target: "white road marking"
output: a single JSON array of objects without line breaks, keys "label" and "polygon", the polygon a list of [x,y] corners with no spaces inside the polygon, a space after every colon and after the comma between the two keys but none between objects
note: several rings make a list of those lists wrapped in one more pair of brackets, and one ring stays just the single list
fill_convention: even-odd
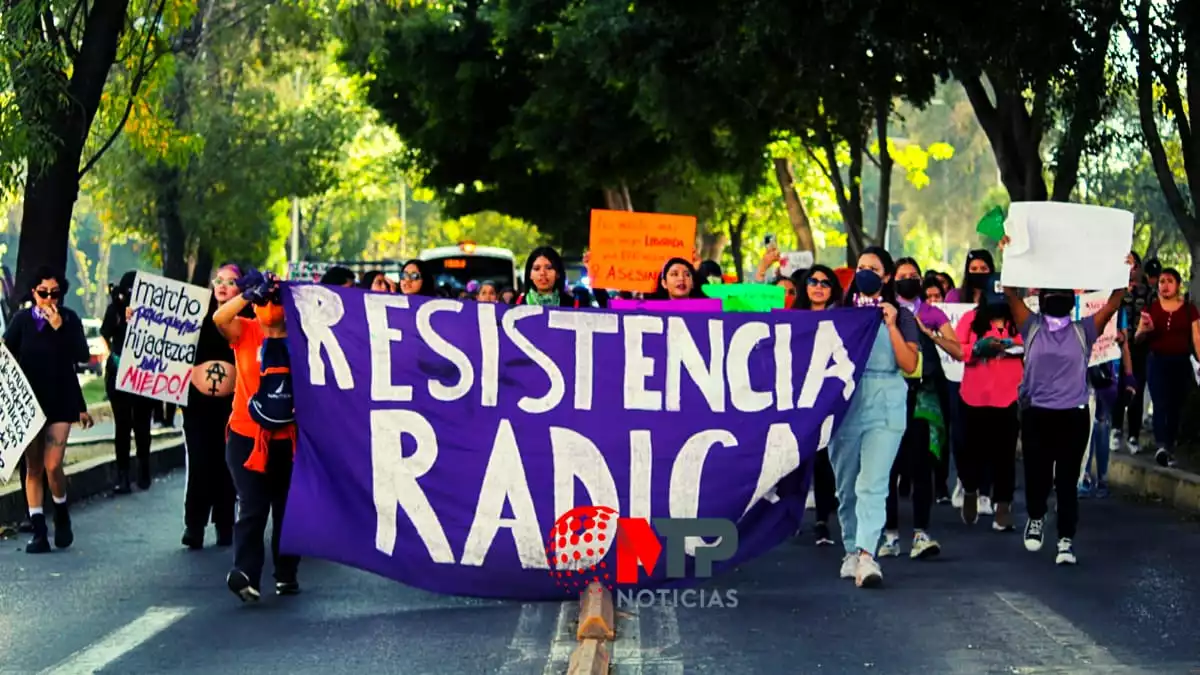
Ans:
[{"label": "white road marking", "polygon": [[567,670],[571,654],[578,645],[577,635],[578,601],[567,601],[560,604],[554,632],[550,646],[549,654],[544,671],[544,675],[559,675]]},{"label": "white road marking", "polygon": [[612,651],[611,664],[618,675],[642,675],[644,667],[641,634],[640,613],[645,610],[641,608],[637,608],[630,611],[617,610],[615,631],[616,638],[612,645]]},{"label": "white road marking", "polygon": [[1034,626],[1062,650],[1058,653],[1065,653],[1074,663],[1061,667],[1070,668],[1086,667],[1104,669],[1114,669],[1125,666],[1112,655],[1110,651],[1093,640],[1066,618],[1035,598],[1023,593],[1013,593],[997,592],[996,597],[1014,612]]},{"label": "white road marking", "polygon": [[518,623],[509,645],[510,654],[508,659],[500,668],[499,675],[520,672],[522,668],[526,667],[542,658],[544,653],[538,646],[544,642],[545,635],[541,640],[536,634],[543,612],[545,605],[531,603],[527,603],[522,605]]},{"label": "white road marking", "polygon": [[104,668],[151,639],[156,635],[181,619],[191,612],[191,608],[179,607],[151,607],[135,620],[52,667],[42,671],[41,675],[90,675]]}]

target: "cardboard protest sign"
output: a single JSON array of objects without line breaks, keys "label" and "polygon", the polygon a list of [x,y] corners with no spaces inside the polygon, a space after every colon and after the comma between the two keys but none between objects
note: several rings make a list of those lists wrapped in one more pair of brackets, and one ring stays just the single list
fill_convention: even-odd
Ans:
[{"label": "cardboard protest sign", "polygon": [[[956,330],[960,319],[967,313],[976,308],[976,305],[968,303],[943,303],[934,305],[946,314],[952,329]],[[964,363],[953,358],[939,347],[939,352],[942,369],[948,380],[954,382],[962,382]]]},{"label": "cardboard protest sign", "polygon": [[0,481],[8,481],[17,467],[18,462],[26,449],[45,425],[46,418],[36,399],[33,390],[16,360],[6,346],[0,343]]},{"label": "cardboard protest sign", "polygon": [[[475,303],[306,284],[286,284],[284,294],[298,430],[298,445],[280,546],[285,553],[329,559],[433,592],[529,600],[579,598],[579,587],[563,593],[571,562],[548,556],[547,540],[568,513],[601,507],[616,517],[722,518],[736,525],[738,545],[731,558],[713,561],[718,574],[770,550],[793,535],[800,523],[817,450],[829,441],[850,407],[880,326],[879,312],[778,312],[763,314],[656,314]],[[615,521],[595,541],[595,565],[614,570]],[[674,583],[661,563],[638,587]]]},{"label": "cardboard protest sign", "polygon": [[143,272],[137,273],[131,298],[132,316],[129,321],[118,369],[117,382],[118,390],[186,407],[200,328],[210,307],[211,290]]},{"label": "cardboard protest sign", "polygon": [[722,304],[719,299],[711,298],[693,298],[673,300],[641,300],[618,298],[609,300],[609,308],[617,311],[630,310],[638,310],[673,313],[712,312],[722,312]]},{"label": "cardboard protest sign", "polygon": [[[1092,366],[1117,360],[1122,357],[1122,351],[1120,346],[1117,342],[1118,332],[1118,316],[1115,315],[1098,337],[1093,347],[1091,359],[1089,365]],[[1077,303],[1076,318],[1080,319],[1092,316],[1107,304],[1110,296],[1110,292],[1095,292],[1078,296]]]},{"label": "cardboard protest sign", "polygon": [[780,262],[780,274],[785,277],[789,277],[797,271],[811,269],[814,263],[814,257],[812,251],[801,251],[797,252],[790,252],[782,254]]},{"label": "cardboard protest sign", "polygon": [[691,216],[623,211],[593,210],[591,216],[589,268],[593,287],[612,290],[648,293],[655,291],[662,266],[670,259],[676,257],[692,262],[695,254],[696,218]]},{"label": "cardboard protest sign", "polygon": [[1133,214],[1128,211],[1096,206],[1051,202],[1016,202],[1011,205],[1004,229],[1012,242],[1004,251],[1001,273],[1004,286],[1046,289],[1080,289],[1109,290],[1126,287],[1130,268],[1124,263],[1132,246]]},{"label": "cardboard protest sign", "polygon": [[772,284],[725,284],[723,285],[706,285],[702,287],[702,291],[711,298],[719,298],[722,302],[724,312],[769,312],[775,309],[786,309],[786,291],[780,286]]}]

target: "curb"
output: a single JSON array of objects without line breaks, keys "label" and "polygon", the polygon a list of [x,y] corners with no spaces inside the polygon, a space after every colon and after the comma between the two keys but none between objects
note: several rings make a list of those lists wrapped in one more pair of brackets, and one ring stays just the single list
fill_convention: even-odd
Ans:
[{"label": "curb", "polygon": [[1162,467],[1149,460],[1114,453],[1110,455],[1109,483],[1126,491],[1140,496],[1159,499],[1176,509],[1200,515],[1200,476],[1182,470]]},{"label": "curb", "polygon": [[[102,445],[113,445],[116,436],[110,435],[108,436],[69,441],[68,446],[68,452],[72,449],[87,448]],[[156,428],[151,430],[151,443],[169,440],[178,440],[182,442],[184,432],[182,430],[173,428]]]},{"label": "curb", "polygon": [[[76,503],[110,491],[116,480],[116,463],[113,457],[98,457],[67,466],[68,492],[71,502]],[[185,447],[182,439],[170,439],[170,443],[151,450],[151,470],[153,476],[161,476],[185,465]],[[27,507],[23,491],[19,485],[10,483],[12,488],[0,494],[0,524],[15,524],[27,518]],[[47,516],[53,514],[53,502],[47,498],[45,505]],[[132,462],[136,466],[136,458],[131,458]]]},{"label": "curb", "polygon": [[598,582],[592,582],[580,595],[580,605],[578,623],[576,634],[579,644],[571,654],[567,671],[568,675],[608,675],[610,664],[610,654],[608,643],[616,638],[614,627],[614,608],[612,594]]}]

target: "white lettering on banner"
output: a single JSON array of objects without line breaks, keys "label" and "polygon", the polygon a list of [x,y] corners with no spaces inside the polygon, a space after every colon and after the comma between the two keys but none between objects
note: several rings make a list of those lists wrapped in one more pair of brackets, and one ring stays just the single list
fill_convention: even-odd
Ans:
[{"label": "white lettering on banner", "polygon": [[[397,509],[401,508],[413,524],[435,563],[453,564],[455,559],[444,530],[428,498],[420,487],[418,479],[432,469],[438,457],[438,444],[435,429],[420,413],[403,410],[372,410],[370,416],[372,480],[373,496],[377,514],[376,533],[376,549],[390,556],[394,551],[397,532]],[[413,437],[417,449],[408,458],[402,455],[402,442],[404,434]]]},{"label": "white lettering on banner", "polygon": [[321,355],[322,349],[327,354],[339,389],[349,390],[354,388],[354,379],[346,356],[332,329],[344,316],[345,310],[341,297],[330,289],[316,285],[303,285],[293,288],[293,298],[302,330],[306,335],[308,343],[308,364],[310,383],[314,386],[326,386],[326,367]]},{"label": "white lettering on banner", "polygon": [[481,395],[481,406],[486,407],[495,407],[498,403],[499,363],[499,338],[495,303],[477,303],[482,362],[481,373],[482,390]]},{"label": "white lettering on banner", "polygon": [[409,301],[406,296],[385,294],[369,293],[364,295],[364,304],[369,336],[371,359],[371,397],[373,401],[387,401],[406,402],[412,400],[412,387],[408,385],[395,385],[392,379],[392,365],[391,348],[393,342],[400,342],[403,338],[403,332],[399,329],[391,327],[388,318],[388,308],[409,309]]},{"label": "white lettering on banner", "polygon": [[594,333],[613,334],[619,332],[618,316],[614,314],[586,313],[556,310],[548,312],[548,327],[569,330],[575,332],[575,381],[574,404],[576,410],[591,410],[593,390],[595,342]]},{"label": "white lettering on banner", "polygon": [[794,398],[793,377],[793,362],[791,349],[792,335],[792,327],[788,324],[776,324],[775,329],[775,343],[774,347],[775,367],[776,406],[778,411],[783,412],[791,409]]},{"label": "white lettering on banner", "polygon": [[470,360],[464,352],[442,337],[433,329],[431,321],[432,314],[441,311],[461,312],[463,304],[454,300],[442,299],[427,301],[418,308],[416,318],[417,330],[422,340],[435,352],[453,364],[459,375],[456,385],[446,386],[436,379],[428,380],[428,389],[432,397],[440,401],[454,401],[468,394],[474,382],[474,369]]},{"label": "white lettering on banner", "polygon": [[553,471],[555,490],[555,514],[565,513],[581,502],[575,498],[575,484],[577,479],[582,485],[589,498],[585,503],[616,506],[619,502],[616,485],[602,453],[592,441],[573,430],[560,427],[549,427],[553,456]]},{"label": "white lettering on banner", "polygon": [[[538,521],[531,492],[528,485],[520,452],[510,420],[500,421],[461,561],[463,565],[482,566],[500,527],[509,528],[515,541],[519,559],[523,569],[545,569],[549,567],[542,539],[543,531]],[[505,503],[511,505],[513,518],[502,518]]]},{"label": "white lettering on banner", "polygon": [[511,308],[504,313],[502,320],[504,332],[516,346],[545,372],[550,382],[549,390],[540,398],[522,397],[518,402],[518,406],[522,411],[535,414],[548,412],[557,407],[564,397],[565,383],[561,372],[555,363],[516,328],[516,322],[522,319],[543,314],[543,307],[523,305]]},{"label": "white lettering on banner", "polygon": [[843,398],[849,401],[855,389],[855,367],[833,322],[826,320],[818,323],[812,355],[796,408],[801,409],[809,409],[814,407],[826,379],[833,378],[839,379],[844,383]]},{"label": "white lettering on banner", "polygon": [[37,436],[45,425],[46,419],[33,391],[18,363],[6,346],[0,343],[0,478],[0,481],[8,481],[16,469],[19,461],[28,446]]},{"label": "white lettering on banner", "polygon": [[212,290],[139,271],[135,278],[130,305],[132,316],[127,326],[116,381],[116,390],[186,407],[200,330],[211,302]]},{"label": "white lettering on banner", "polygon": [[[684,444],[676,458],[670,478],[669,487],[669,515],[674,518],[696,518],[699,512],[700,490],[704,464],[713,445],[719,444],[726,448],[737,447],[738,442],[735,436],[727,430],[714,429],[699,432],[691,436]],[[684,550],[693,555],[697,547],[705,545],[700,537],[686,537]]]},{"label": "white lettering on banner", "polygon": [[650,430],[630,430],[630,511],[629,516],[636,518],[651,518],[651,492],[653,459],[652,446],[652,438]]},{"label": "white lettering on banner", "polygon": [[707,322],[709,337],[709,363],[705,364],[704,359],[683,317],[668,317],[667,331],[666,384],[666,411],[677,411],[681,409],[682,370],[686,369],[692,381],[702,393],[711,411],[717,413],[725,411],[724,347],[724,333],[723,324],[720,320],[712,319]]},{"label": "white lettering on banner", "polygon": [[800,466],[800,450],[798,440],[787,423],[775,423],[770,426],[768,430],[763,461],[755,492],[743,512],[743,516],[750,511],[753,506],[773,492],[778,482]]},{"label": "white lettering on banner", "polygon": [[749,364],[751,355],[761,341],[770,338],[770,327],[764,322],[748,322],[736,329],[731,339],[726,362],[727,374],[730,390],[730,396],[733,407],[742,412],[760,412],[772,406],[772,392],[761,392],[754,390],[751,382]]},{"label": "white lettering on banner", "polygon": [[629,410],[659,411],[663,409],[663,392],[647,390],[644,381],[654,373],[654,359],[646,356],[643,347],[643,335],[648,334],[663,334],[663,322],[661,317],[628,315],[623,317],[624,354],[625,358],[624,373],[624,409]]}]

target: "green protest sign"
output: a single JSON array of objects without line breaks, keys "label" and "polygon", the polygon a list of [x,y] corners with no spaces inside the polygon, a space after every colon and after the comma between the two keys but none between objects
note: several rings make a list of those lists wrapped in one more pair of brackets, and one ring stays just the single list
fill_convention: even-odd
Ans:
[{"label": "green protest sign", "polygon": [[784,309],[786,305],[786,296],[784,288],[775,285],[761,284],[730,284],[714,285],[710,284],[702,286],[702,290],[707,297],[721,299],[723,311],[730,312],[769,312],[775,309]]},{"label": "green protest sign", "polygon": [[995,241],[999,241],[1004,237],[1005,233],[1004,225],[1005,221],[1005,215],[1003,209],[998,206],[992,209],[981,219],[977,225],[977,232]]}]

